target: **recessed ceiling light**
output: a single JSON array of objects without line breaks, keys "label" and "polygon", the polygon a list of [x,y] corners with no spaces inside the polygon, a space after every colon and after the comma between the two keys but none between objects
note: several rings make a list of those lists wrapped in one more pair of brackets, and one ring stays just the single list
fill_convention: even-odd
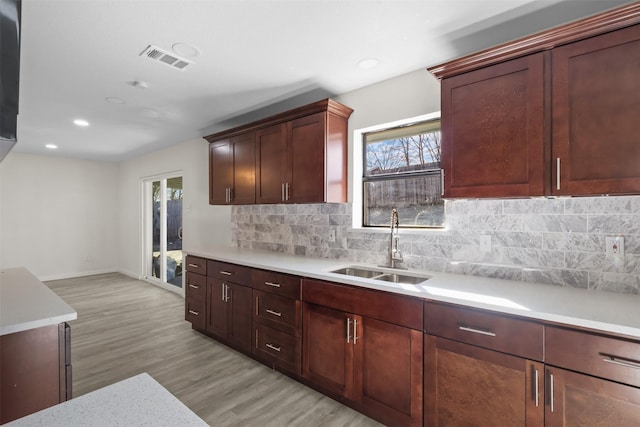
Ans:
[{"label": "recessed ceiling light", "polygon": [[105,101],[112,104],[125,104],[126,102],[126,101],[120,98],[114,97],[107,97],[106,96]]},{"label": "recessed ceiling light", "polygon": [[185,43],[176,43],[172,45],[172,50],[176,53],[187,58],[191,58],[199,56],[200,52],[198,48],[189,44]]},{"label": "recessed ceiling light", "polygon": [[72,122],[76,125],[81,127],[85,127],[89,126],[89,122],[83,119],[76,119]]},{"label": "recessed ceiling light", "polygon": [[378,59],[372,58],[367,58],[369,59],[360,60],[362,61],[358,62],[358,66],[363,69],[370,69],[376,67],[379,63]]},{"label": "recessed ceiling light", "polygon": [[54,150],[58,148],[58,146],[54,144],[47,144],[44,146],[48,149]]}]

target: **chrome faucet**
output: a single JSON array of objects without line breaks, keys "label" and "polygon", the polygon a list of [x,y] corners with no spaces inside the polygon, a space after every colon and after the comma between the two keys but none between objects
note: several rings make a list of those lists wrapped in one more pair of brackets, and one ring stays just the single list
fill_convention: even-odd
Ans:
[{"label": "chrome faucet", "polygon": [[387,266],[393,268],[404,268],[397,265],[397,263],[403,263],[403,257],[401,252],[399,249],[399,221],[398,210],[394,207],[391,214],[390,233],[390,240]]}]

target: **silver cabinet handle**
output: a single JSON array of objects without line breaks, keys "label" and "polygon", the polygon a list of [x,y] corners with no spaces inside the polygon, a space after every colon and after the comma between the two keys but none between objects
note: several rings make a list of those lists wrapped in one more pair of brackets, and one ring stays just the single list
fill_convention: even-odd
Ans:
[{"label": "silver cabinet handle", "polygon": [[188,310],[189,313],[193,315],[197,315],[195,316],[199,315],[199,312],[192,310]]},{"label": "silver cabinet handle", "polygon": [[556,179],[557,190],[560,190],[561,188],[561,160],[558,156],[556,165],[557,171],[556,170],[557,176],[557,181]]},{"label": "silver cabinet handle", "polygon": [[284,201],[285,201],[285,185],[283,182],[281,185],[281,200]]},{"label": "silver cabinet handle", "polygon": [[190,263],[189,262],[188,266],[194,268],[198,268],[199,266],[198,264]]},{"label": "silver cabinet handle", "polygon": [[602,359],[605,363],[610,363],[616,365],[634,369],[640,369],[640,362],[635,362],[637,361],[623,359],[615,356],[610,355],[602,354],[602,356],[607,356]]},{"label": "silver cabinet handle", "polygon": [[441,196],[444,196],[445,188],[444,177],[444,173],[445,175],[444,169],[441,169]]},{"label": "silver cabinet handle", "polygon": [[280,288],[282,286],[278,283],[271,282],[269,281],[265,281],[264,284],[272,287]]},{"label": "silver cabinet handle", "polygon": [[268,313],[281,318],[282,314],[283,313],[275,311],[268,309],[264,310]]},{"label": "silver cabinet handle", "polygon": [[495,337],[497,335],[496,334],[490,331],[483,330],[470,327],[466,326],[459,326],[459,330],[489,336]]},{"label": "silver cabinet handle", "polygon": [[534,379],[535,383],[535,401],[536,407],[539,407],[539,373],[538,369],[535,369],[535,375]]},{"label": "silver cabinet handle", "polygon": [[290,185],[287,181],[287,183],[285,183],[285,201],[288,201],[290,198],[290,194],[289,196],[290,190]]},{"label": "silver cabinet handle", "polygon": [[346,339],[347,343],[350,343],[351,336],[350,333],[351,323],[351,319],[349,318],[347,318],[347,332]]},{"label": "silver cabinet handle", "polygon": [[275,351],[279,352],[281,351],[281,347],[278,347],[273,345],[269,343],[266,343],[265,345],[266,347]]},{"label": "silver cabinet handle", "polygon": [[226,285],[223,283],[221,287],[221,299],[222,301],[226,301],[225,296],[225,291]]},{"label": "silver cabinet handle", "polygon": [[191,288],[197,289],[200,287],[192,284],[189,284],[190,289]]},{"label": "silver cabinet handle", "polygon": [[220,274],[221,274],[229,276],[233,275],[233,273],[231,272],[226,271],[222,270],[221,272],[220,270]]},{"label": "silver cabinet handle", "polygon": [[233,199],[233,188],[228,188],[228,203],[231,203]]},{"label": "silver cabinet handle", "polygon": [[554,375],[550,373],[549,375],[550,383],[550,408],[551,412],[554,412]]},{"label": "silver cabinet handle", "polygon": [[228,289],[229,291],[229,285],[228,287],[225,283],[224,287],[225,285],[225,302],[228,302],[229,300],[229,294]]},{"label": "silver cabinet handle", "polygon": [[358,337],[357,334],[357,319],[354,318],[353,321],[353,344],[356,345]]}]

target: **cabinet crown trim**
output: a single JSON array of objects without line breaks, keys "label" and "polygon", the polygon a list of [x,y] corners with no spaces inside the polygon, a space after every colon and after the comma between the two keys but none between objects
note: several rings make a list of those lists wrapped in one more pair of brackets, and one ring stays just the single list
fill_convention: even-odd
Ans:
[{"label": "cabinet crown trim", "polygon": [[511,41],[434,66],[426,69],[438,79],[447,78],[480,68],[519,57],[554,48],[561,45],[580,40],[640,23],[640,1],[617,8],[599,14],[565,24]]},{"label": "cabinet crown trim", "polygon": [[256,121],[230,129],[212,134],[203,138],[210,143],[251,131],[289,121],[298,118],[322,112],[327,112],[339,117],[348,119],[354,110],[331,99],[325,99],[290,110]]}]

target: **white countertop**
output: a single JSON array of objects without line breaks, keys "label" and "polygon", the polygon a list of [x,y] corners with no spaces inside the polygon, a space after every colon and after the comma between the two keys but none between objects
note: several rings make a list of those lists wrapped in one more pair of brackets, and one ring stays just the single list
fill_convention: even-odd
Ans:
[{"label": "white countertop", "polygon": [[208,425],[147,373],[143,373],[138,375],[27,416],[6,424],[4,426],[19,427],[30,427],[45,426],[50,427],[89,426],[93,427],[110,426],[205,426]]},{"label": "white countertop", "polygon": [[8,334],[61,323],[77,319],[77,312],[25,268],[0,269],[0,336]]},{"label": "white countertop", "polygon": [[438,301],[447,302],[521,316],[533,319],[559,323],[623,335],[640,340],[640,295],[621,294],[507,280],[427,271],[409,270],[415,273],[432,276],[426,283],[418,285],[404,285],[331,273],[329,272],[343,267],[359,264],[346,261],[321,259],[263,251],[251,250],[223,246],[207,248],[203,250],[184,250],[187,254],[285,273],[386,291]]}]

